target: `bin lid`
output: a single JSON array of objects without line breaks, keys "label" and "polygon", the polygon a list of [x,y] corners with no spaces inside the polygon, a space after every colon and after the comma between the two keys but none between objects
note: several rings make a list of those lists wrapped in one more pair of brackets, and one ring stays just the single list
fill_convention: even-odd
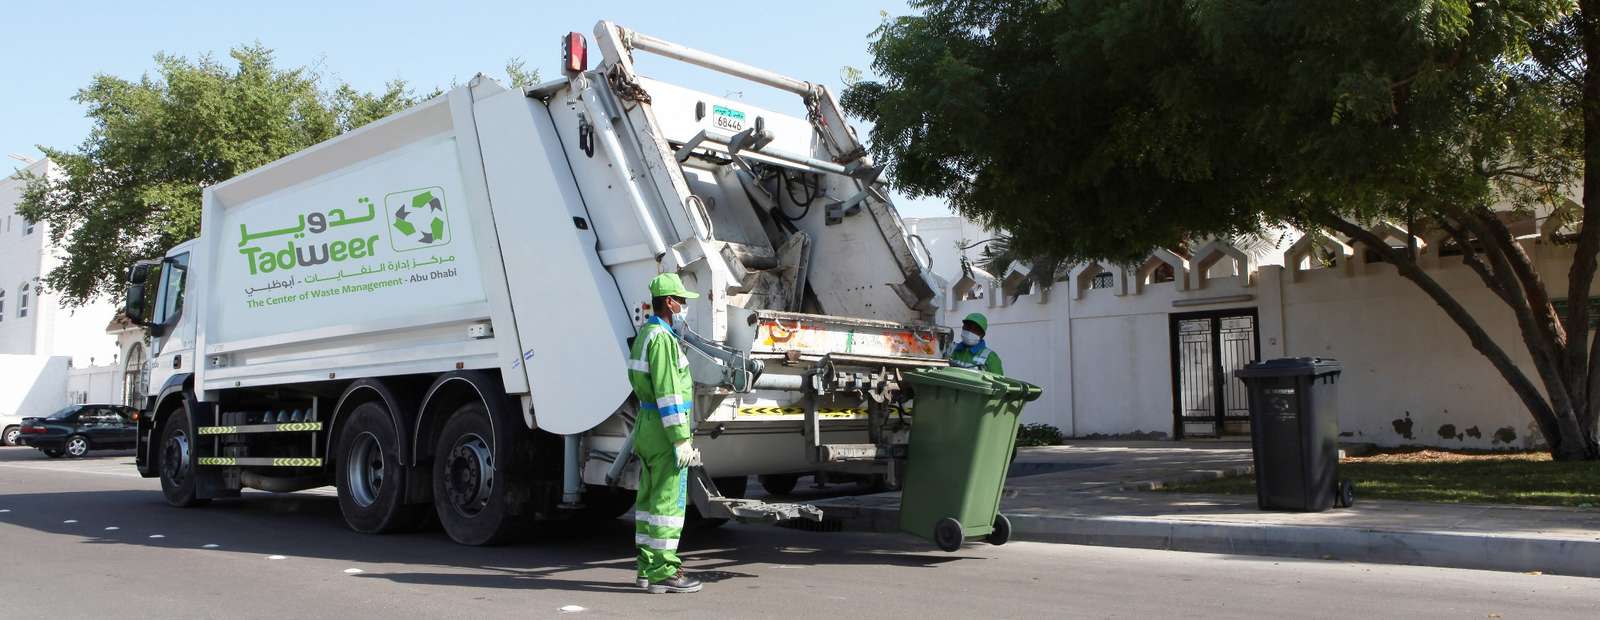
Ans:
[{"label": "bin lid", "polygon": [[906,379],[914,385],[926,385],[957,390],[989,396],[1003,395],[1007,398],[1030,402],[1040,398],[1043,388],[1017,379],[970,369],[947,367],[917,370],[907,374]]},{"label": "bin lid", "polygon": [[1342,365],[1339,361],[1331,358],[1300,357],[1298,358],[1282,358],[1250,363],[1244,368],[1235,371],[1235,375],[1241,379],[1298,376],[1321,376],[1342,373]]},{"label": "bin lid", "polygon": [[906,379],[913,384],[953,389],[966,392],[992,396],[1009,391],[1011,387],[997,379],[1001,378],[991,374],[969,369],[947,367],[916,370],[907,374]]},{"label": "bin lid", "polygon": [[995,375],[991,375],[992,378],[1008,385],[1009,397],[1016,398],[1026,402],[1031,402],[1038,399],[1042,394],[1042,388],[1038,386],[1013,378]]}]

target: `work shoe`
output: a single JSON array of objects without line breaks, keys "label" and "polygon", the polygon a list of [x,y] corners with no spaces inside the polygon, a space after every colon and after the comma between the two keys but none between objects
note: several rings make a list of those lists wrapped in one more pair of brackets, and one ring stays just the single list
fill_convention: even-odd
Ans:
[{"label": "work shoe", "polygon": [[647,592],[652,594],[669,593],[691,593],[700,591],[703,585],[699,580],[686,576],[681,569],[675,575],[665,580],[646,584],[645,588]]}]

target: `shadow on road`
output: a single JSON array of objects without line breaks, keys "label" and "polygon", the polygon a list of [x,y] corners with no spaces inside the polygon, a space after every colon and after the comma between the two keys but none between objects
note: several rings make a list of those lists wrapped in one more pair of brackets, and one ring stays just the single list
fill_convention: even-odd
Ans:
[{"label": "shadow on road", "polygon": [[[182,509],[167,507],[157,490],[111,490],[0,494],[0,508],[12,509],[0,522],[52,534],[85,537],[84,543],[197,550],[210,543],[220,547],[206,552],[269,555],[333,560],[374,567],[356,577],[409,584],[487,588],[569,590],[603,592],[639,592],[633,583],[633,522],[621,519],[600,523],[543,522],[532,524],[519,543],[494,549],[458,546],[437,530],[382,536],[360,535],[344,528],[336,498],[318,495],[249,493],[239,500],[217,501],[206,507]],[[686,533],[682,555],[699,578],[711,582],[760,579],[754,565],[772,565],[777,568],[861,565],[925,568],[981,557],[931,552],[931,544],[907,537],[853,533],[813,533],[735,524],[716,529],[692,529]],[[579,574],[596,569],[616,570],[602,581],[586,580]],[[428,569],[409,572],[374,566],[378,563]],[[102,531],[108,524],[120,527],[115,531]]]}]

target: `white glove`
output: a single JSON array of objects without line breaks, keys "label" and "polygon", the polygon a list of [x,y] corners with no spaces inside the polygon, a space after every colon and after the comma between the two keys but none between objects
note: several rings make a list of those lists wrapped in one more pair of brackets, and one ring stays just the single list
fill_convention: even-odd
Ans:
[{"label": "white glove", "polygon": [[702,465],[701,456],[698,450],[694,448],[689,440],[675,444],[675,453],[677,466],[680,468],[692,467]]}]

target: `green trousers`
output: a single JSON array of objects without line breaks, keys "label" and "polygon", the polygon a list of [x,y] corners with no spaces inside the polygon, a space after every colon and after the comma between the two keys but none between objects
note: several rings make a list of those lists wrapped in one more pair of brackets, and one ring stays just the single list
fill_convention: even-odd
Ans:
[{"label": "green trousers", "polygon": [[687,469],[677,467],[674,453],[670,450],[665,453],[646,457],[640,454],[640,476],[634,509],[636,524],[635,542],[638,550],[638,576],[653,583],[668,579],[677,573],[681,564],[677,551],[685,520],[687,489]]}]

